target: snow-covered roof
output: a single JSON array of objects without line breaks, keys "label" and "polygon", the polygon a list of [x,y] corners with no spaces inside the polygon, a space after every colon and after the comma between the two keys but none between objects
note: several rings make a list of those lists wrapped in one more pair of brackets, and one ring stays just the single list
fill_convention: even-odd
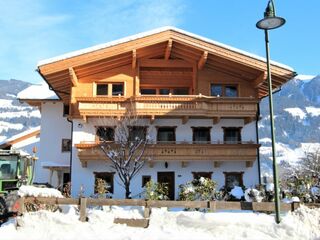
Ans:
[{"label": "snow-covered roof", "polygon": [[41,162],[41,167],[46,168],[52,168],[59,167],[57,168],[66,167],[71,167],[69,166],[71,165],[57,162],[52,162],[49,161],[45,162]]},{"label": "snow-covered roof", "polygon": [[[91,52],[106,48],[123,43],[138,39],[149,36],[155,34],[170,30],[198,39],[202,41],[222,47],[227,49],[247,56],[262,61],[266,61],[266,59],[257,55],[241,50],[219,42],[200,36],[178,28],[171,26],[167,26],[159,28],[133,35],[123,38],[105,43],[97,45],[87,48],[67,53],[62,55],[47,59],[39,61],[37,65],[38,67],[44,65],[55,62],[63,60]],[[271,61],[272,64],[289,70],[294,71],[291,67],[274,61]]]},{"label": "snow-covered roof", "polygon": [[17,96],[18,99],[22,99],[39,100],[59,100],[59,98],[55,93],[54,91],[50,90],[48,84],[44,82],[40,83],[42,84],[38,84],[32,85],[18,93]]}]

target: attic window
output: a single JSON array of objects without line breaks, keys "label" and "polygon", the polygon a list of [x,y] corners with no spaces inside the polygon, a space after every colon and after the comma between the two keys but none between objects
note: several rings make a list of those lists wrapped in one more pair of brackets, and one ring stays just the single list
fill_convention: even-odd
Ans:
[{"label": "attic window", "polygon": [[112,94],[113,96],[124,95],[123,92],[124,94],[124,90],[123,83],[113,83],[112,86]]},{"label": "attic window", "polygon": [[97,84],[96,95],[108,95],[108,84]]}]

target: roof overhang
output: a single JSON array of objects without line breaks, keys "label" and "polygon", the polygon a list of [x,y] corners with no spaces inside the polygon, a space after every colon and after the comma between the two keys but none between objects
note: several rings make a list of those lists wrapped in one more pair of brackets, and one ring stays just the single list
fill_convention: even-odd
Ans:
[{"label": "roof overhang", "polygon": [[[166,60],[168,53],[168,48],[173,58],[182,59],[196,65],[201,68],[204,62],[207,67],[248,80],[258,89],[260,98],[268,95],[266,67],[266,60],[260,57],[188,32],[172,27],[166,27],[131,36],[118,40],[62,55],[57,57],[38,62],[38,71],[48,84],[57,94],[63,101],[68,101],[70,96],[71,87],[82,81],[86,81],[93,74],[124,66],[130,65],[134,66],[133,61],[151,57],[162,57]],[[273,86],[274,89],[278,88],[296,75],[293,69],[285,65],[275,62],[271,62]]]}]

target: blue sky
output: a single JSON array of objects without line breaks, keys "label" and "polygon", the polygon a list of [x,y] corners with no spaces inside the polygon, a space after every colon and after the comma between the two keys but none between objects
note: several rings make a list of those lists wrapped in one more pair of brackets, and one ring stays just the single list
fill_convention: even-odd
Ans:
[{"label": "blue sky", "polygon": [[[117,39],[126,36],[159,27],[170,25],[206,37],[261,56],[265,56],[264,36],[263,31],[256,29],[255,24],[263,15],[268,0],[141,0],[58,0],[2,0],[0,4],[1,13],[0,18],[0,79],[7,79],[14,78],[36,83],[42,80],[35,71],[38,61],[72,51]],[[297,0],[276,0],[277,14],[288,21],[283,27],[270,32],[271,59],[293,67],[300,74],[316,75],[320,73],[320,22],[319,18],[320,0],[301,1]]]}]

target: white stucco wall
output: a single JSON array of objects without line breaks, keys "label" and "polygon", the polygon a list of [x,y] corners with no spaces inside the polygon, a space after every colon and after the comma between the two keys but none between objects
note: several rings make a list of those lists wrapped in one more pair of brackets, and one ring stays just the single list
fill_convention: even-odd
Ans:
[{"label": "white stucco wall", "polygon": [[[245,162],[241,161],[237,162],[223,162],[219,168],[214,168],[212,161],[199,161],[195,162],[189,161],[188,166],[182,169],[181,162],[176,161],[169,161],[168,168],[165,168],[164,162],[156,162],[152,169],[146,164],[132,181],[131,188],[132,196],[137,195],[143,191],[142,187],[142,175],[150,175],[154,181],[157,181],[157,172],[175,171],[175,197],[178,197],[179,190],[178,186],[192,180],[193,178],[192,172],[213,172],[212,177],[218,184],[218,188],[222,187],[225,182],[225,178],[223,172],[244,172],[243,178],[243,182],[246,187],[249,187],[259,183],[258,168],[258,164],[256,160],[251,168],[246,168]],[[77,120],[74,121],[73,142],[72,177],[72,195],[77,197],[81,185],[83,185],[85,193],[88,196],[94,193],[94,176],[93,172],[116,172],[107,161],[89,161],[86,168],[82,167],[80,161],[77,156],[77,150],[73,145],[85,141],[95,141],[95,126],[102,125],[101,119],[89,119],[87,123]],[[176,141],[192,141],[192,131],[191,127],[202,126],[211,126],[211,142],[223,141],[223,131],[222,127],[242,127],[242,141],[251,141],[256,142],[256,133],[255,122],[245,125],[243,119],[223,119],[217,124],[213,125],[212,120],[206,119],[190,119],[184,126],[181,122],[181,119],[156,119],[153,124],[149,127],[149,134],[152,139],[156,139],[156,126],[177,126],[176,131]],[[125,194],[123,188],[119,185],[120,181],[117,175],[115,175],[114,184],[114,198],[124,198]],[[149,125],[149,121],[144,122]]]},{"label": "white stucco wall", "polygon": [[33,136],[29,138],[21,141],[17,143],[13,144],[11,148],[14,149],[21,150],[31,155],[33,155],[33,149],[35,146],[38,150],[39,149],[40,143],[40,136]]},{"label": "white stucco wall", "polygon": [[[63,117],[63,102],[51,102],[49,101],[41,104],[41,124],[40,137],[41,139],[39,147],[38,156],[39,160],[36,162],[35,173],[35,182],[43,182],[41,183],[49,182],[50,175],[50,171],[42,167],[43,163],[55,163],[63,165],[70,165],[70,152],[62,152],[61,147],[62,143],[62,139],[71,139],[71,123],[67,121],[67,117]],[[54,173],[52,183],[55,187],[57,184],[57,175]]]}]

